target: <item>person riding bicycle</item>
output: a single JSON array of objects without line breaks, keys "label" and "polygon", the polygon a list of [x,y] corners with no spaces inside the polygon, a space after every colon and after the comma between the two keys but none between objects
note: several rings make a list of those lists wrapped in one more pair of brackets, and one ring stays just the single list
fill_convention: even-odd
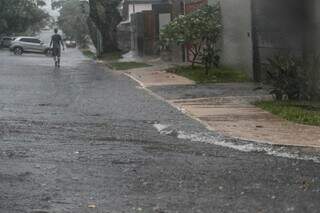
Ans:
[{"label": "person riding bicycle", "polygon": [[58,29],[54,29],[54,33],[56,33],[51,37],[50,48],[52,47],[54,61],[55,63],[55,67],[60,67],[61,47],[62,46],[64,51],[65,47],[62,38],[60,34],[58,34]]}]

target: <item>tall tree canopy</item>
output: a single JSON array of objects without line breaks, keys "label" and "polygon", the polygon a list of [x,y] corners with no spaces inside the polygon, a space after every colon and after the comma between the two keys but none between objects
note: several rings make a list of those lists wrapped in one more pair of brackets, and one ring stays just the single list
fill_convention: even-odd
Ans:
[{"label": "tall tree canopy", "polygon": [[60,9],[67,0],[54,0],[53,2],[52,0],[51,6],[53,10]]},{"label": "tall tree canopy", "polygon": [[122,20],[118,7],[121,1],[122,0],[89,0],[90,12],[90,16],[91,20],[95,23],[96,26],[100,31],[102,35],[103,39],[103,51],[106,52],[113,52],[118,50],[117,41],[117,26],[121,21]]},{"label": "tall tree canopy", "polygon": [[36,31],[40,29],[45,23],[49,19],[49,15],[39,8],[39,6],[44,6],[45,2],[41,0],[36,1],[30,0],[0,0],[0,34],[20,33],[24,32],[29,29],[32,31]]},{"label": "tall tree canopy", "polygon": [[55,3],[60,3],[60,15],[58,19],[58,24],[59,26],[66,35],[71,38],[76,40],[82,47],[85,47],[87,43],[89,31],[88,30],[87,19],[89,15],[87,4],[82,4],[84,3],[78,0],[69,0],[65,1],[60,1]]}]

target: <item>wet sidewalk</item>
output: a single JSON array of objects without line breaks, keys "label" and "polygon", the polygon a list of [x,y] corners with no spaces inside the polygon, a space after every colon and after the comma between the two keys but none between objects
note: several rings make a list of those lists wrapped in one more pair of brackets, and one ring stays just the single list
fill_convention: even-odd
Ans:
[{"label": "wet sidewalk", "polygon": [[265,89],[260,88],[260,85],[252,83],[238,83],[216,84],[198,85],[186,78],[163,71],[162,67],[153,66],[146,69],[138,69],[127,71],[124,73],[137,81],[141,85],[164,99],[172,105],[204,124],[209,129],[234,138],[245,140],[278,145],[320,147],[320,127],[311,126],[293,123],[277,117],[270,113],[254,106],[253,103],[260,100],[268,100],[272,98]]},{"label": "wet sidewalk", "polygon": [[125,56],[123,58],[118,60],[118,62],[140,62],[145,63],[151,66],[141,68],[137,68],[123,71],[126,75],[138,82],[141,86],[146,87],[157,86],[180,85],[194,85],[195,83],[193,81],[183,77],[162,71],[172,67],[182,64],[164,62],[158,58],[144,58],[133,56],[129,53]]},{"label": "wet sidewalk", "polygon": [[283,145],[320,147],[320,128],[318,127],[298,124],[284,120],[251,104],[253,102],[264,99],[268,99],[268,97],[258,96],[238,97],[230,96],[228,97],[218,97],[195,99],[171,100],[170,102],[174,105],[186,111],[200,120],[211,130],[218,131],[224,135],[240,139],[272,144]]}]

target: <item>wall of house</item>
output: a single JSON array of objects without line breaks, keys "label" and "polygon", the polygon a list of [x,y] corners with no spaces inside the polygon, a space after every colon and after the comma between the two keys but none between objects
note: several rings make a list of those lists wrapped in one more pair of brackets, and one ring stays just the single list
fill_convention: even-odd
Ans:
[{"label": "wall of house", "polygon": [[131,23],[129,22],[122,22],[122,23],[118,25],[117,30],[118,45],[119,49],[123,52],[127,52],[131,50]]},{"label": "wall of house", "polygon": [[255,79],[259,81],[265,79],[265,71],[267,59],[279,53],[285,53],[294,54],[298,56],[302,56],[304,51],[305,43],[306,20],[305,1],[297,0],[253,0],[253,24],[255,35],[255,46],[254,50],[255,70]]},{"label": "wall of house", "polygon": [[250,76],[259,81],[265,79],[265,71],[267,60],[274,55],[280,53],[288,53],[300,56],[313,52],[320,53],[320,0],[314,0],[257,0],[209,0],[209,4],[220,2],[222,13],[222,20],[224,27],[222,42],[222,62],[227,65],[241,68],[249,73]]},{"label": "wall of house", "polygon": [[135,13],[134,12],[136,13],[144,11],[148,11],[152,10],[152,4],[142,4],[138,3],[140,4],[135,3],[137,4],[132,5],[134,4],[130,4],[128,5],[129,21],[131,21],[131,14]]},{"label": "wall of house", "polygon": [[253,77],[253,55],[252,48],[251,23],[251,0],[209,0],[209,4],[214,4],[220,1],[222,16],[222,22],[224,27],[222,41],[221,45],[222,47],[222,64],[233,67],[241,69],[247,73],[251,77]]},{"label": "wall of house", "polygon": [[164,27],[170,23],[171,19],[171,14],[169,13],[159,13],[159,30],[163,29]]},{"label": "wall of house", "polygon": [[257,34],[258,43],[262,60],[268,56],[276,51],[281,50],[288,50],[300,53],[303,48],[303,42],[305,29],[304,28],[305,19],[304,4],[305,1],[297,0],[255,0],[253,4],[253,10],[254,22]]},{"label": "wall of house", "polygon": [[131,30],[132,28],[131,35],[131,49],[137,52],[140,57],[144,56],[153,55],[157,54],[156,31],[156,17],[157,17],[154,11],[143,11],[141,12],[132,14],[131,20]]},{"label": "wall of house", "polygon": [[[246,71],[250,76],[258,81],[264,79],[265,74],[264,65],[268,59],[279,52],[290,52],[298,55],[302,55],[305,45],[305,1],[299,0],[238,0],[209,0],[209,4],[220,2],[222,13],[222,20],[224,28],[222,43],[222,62],[227,65],[241,68]],[[311,0],[315,4],[319,5],[319,0]]]},{"label": "wall of house", "polygon": [[306,13],[308,21],[307,25],[306,36],[306,43],[305,41],[306,47],[306,51],[308,52],[312,52],[320,54],[320,1],[318,0],[309,0],[305,2],[306,6]]},{"label": "wall of house", "polygon": [[156,39],[158,42],[159,38],[160,30],[172,20],[172,14],[171,16],[172,9],[171,5],[167,3],[164,3],[160,4],[153,4],[152,9],[156,17],[155,25],[156,33]]}]

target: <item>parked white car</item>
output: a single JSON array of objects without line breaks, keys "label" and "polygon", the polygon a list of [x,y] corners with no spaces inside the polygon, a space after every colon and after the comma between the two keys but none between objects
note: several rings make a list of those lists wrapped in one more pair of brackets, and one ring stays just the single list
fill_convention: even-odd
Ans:
[{"label": "parked white car", "polygon": [[33,37],[18,37],[13,41],[12,42],[10,48],[10,50],[14,52],[15,55],[21,55],[24,53],[37,53],[44,54],[48,56],[49,56],[53,53],[52,52],[51,48],[43,43],[40,39]]}]

